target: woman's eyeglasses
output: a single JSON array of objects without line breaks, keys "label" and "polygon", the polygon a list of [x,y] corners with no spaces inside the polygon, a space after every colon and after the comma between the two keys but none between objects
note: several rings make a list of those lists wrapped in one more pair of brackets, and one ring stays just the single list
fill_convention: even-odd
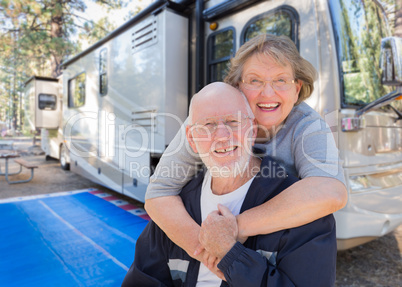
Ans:
[{"label": "woman's eyeglasses", "polygon": [[246,78],[241,80],[243,84],[245,89],[250,90],[260,90],[264,88],[267,83],[276,91],[286,91],[290,89],[296,81],[294,79],[282,78],[277,78],[270,80],[262,80],[257,78],[249,77],[251,78],[246,77]]}]

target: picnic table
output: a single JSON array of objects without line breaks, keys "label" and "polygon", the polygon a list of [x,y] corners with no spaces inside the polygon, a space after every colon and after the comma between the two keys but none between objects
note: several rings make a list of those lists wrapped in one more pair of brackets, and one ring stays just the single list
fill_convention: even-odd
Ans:
[{"label": "picnic table", "polygon": [[10,140],[0,140],[0,150],[11,150],[13,149],[14,141]]},{"label": "picnic table", "polygon": [[[4,159],[5,161],[5,171],[3,172],[0,165],[0,176],[5,176],[6,181],[10,184],[20,183],[24,183],[28,182],[32,180],[34,175],[34,169],[39,167],[26,161],[22,159],[15,159],[21,156],[19,154],[17,151],[13,150],[0,150],[0,159]],[[23,165],[26,168],[31,170],[31,175],[29,179],[12,181],[9,177],[11,175],[15,175],[21,173]],[[18,164],[20,168],[18,172],[14,172],[10,173],[9,170],[9,159],[14,159],[14,162]]]}]

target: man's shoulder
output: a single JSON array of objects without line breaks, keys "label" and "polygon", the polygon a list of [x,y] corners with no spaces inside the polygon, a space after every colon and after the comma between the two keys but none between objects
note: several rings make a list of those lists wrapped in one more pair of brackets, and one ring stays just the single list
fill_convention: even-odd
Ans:
[{"label": "man's shoulder", "polygon": [[205,169],[202,169],[198,171],[191,179],[182,189],[180,194],[184,194],[183,195],[187,194],[196,188],[201,186],[203,182],[203,181],[206,171]]},{"label": "man's shoulder", "polygon": [[289,183],[290,185],[299,180],[297,177],[290,175],[282,165],[272,157],[266,154],[262,159],[260,170],[256,177],[260,181],[264,184],[269,183],[271,184],[275,182],[279,184],[285,183]]},{"label": "man's shoulder", "polygon": [[181,190],[179,195],[188,211],[189,211],[190,206],[194,206],[194,202],[195,203],[199,202],[203,180],[205,175],[205,169],[200,169],[193,177]]},{"label": "man's shoulder", "polygon": [[264,156],[261,163],[260,170],[255,177],[249,189],[243,205],[242,210],[246,210],[252,208],[261,204],[271,199],[287,188],[293,184],[298,181],[298,178],[287,173],[287,172],[276,160],[269,156]]}]

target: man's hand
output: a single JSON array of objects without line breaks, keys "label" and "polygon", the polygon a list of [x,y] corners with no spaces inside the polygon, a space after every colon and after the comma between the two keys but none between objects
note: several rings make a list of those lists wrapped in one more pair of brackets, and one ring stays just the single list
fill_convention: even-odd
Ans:
[{"label": "man's hand", "polygon": [[204,247],[200,244],[199,244],[196,250],[193,255],[193,258],[197,259],[199,261],[207,267],[210,271],[214,273],[221,279],[226,281],[226,280],[222,272],[218,269],[217,264],[219,263],[219,259],[216,257],[209,254]]},{"label": "man's hand", "polygon": [[237,223],[235,216],[231,213],[229,209],[222,205],[218,205],[218,211],[211,212],[201,225],[201,229],[199,235],[199,240],[210,256],[214,256],[221,260],[231,248],[235,245],[238,234],[238,230]]},{"label": "man's hand", "polygon": [[202,264],[203,264],[212,272],[216,275],[222,280],[226,281],[226,280],[222,271],[221,272],[217,266],[220,260],[216,257],[215,256],[211,256],[205,249],[203,249],[202,254]]}]

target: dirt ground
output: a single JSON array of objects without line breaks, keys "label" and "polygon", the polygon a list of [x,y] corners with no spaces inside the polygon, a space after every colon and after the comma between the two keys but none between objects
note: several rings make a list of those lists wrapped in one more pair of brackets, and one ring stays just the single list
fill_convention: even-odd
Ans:
[{"label": "dirt ground", "polygon": [[[66,191],[70,191],[91,188],[95,188],[103,190],[132,203],[139,205],[143,204],[95,183],[72,172],[61,169],[59,161],[55,159],[46,159],[44,153],[40,147],[38,140],[34,146],[31,139],[22,138],[24,139],[12,139],[14,142],[14,149],[18,151],[22,158],[29,162],[38,166],[34,171],[34,177],[30,182],[10,185],[6,183],[4,176],[0,176],[0,199],[41,194],[45,194]],[[10,177],[11,180],[22,180],[30,178],[30,171],[24,168],[21,173]],[[11,172],[19,170],[19,167],[10,160],[9,167]],[[4,172],[4,158],[0,163],[1,170]]]},{"label": "dirt ground", "polygon": [[[337,263],[337,277],[336,286],[343,287],[380,286],[395,287],[402,286],[402,225],[393,232],[381,238],[357,247],[344,251],[338,252]],[[0,178],[0,199],[31,195],[90,188],[97,188],[112,193],[116,196],[124,199],[141,206],[141,204],[125,197],[106,188],[98,185],[80,176],[69,171],[65,171],[60,168],[57,160],[46,160],[41,150],[38,146],[32,146],[32,141],[24,140],[19,141],[15,140],[14,148],[18,149],[27,161],[37,164],[39,168],[35,170],[35,174],[33,180],[28,183],[8,185],[3,175]],[[21,174],[12,178],[14,179],[23,179],[29,177],[29,172],[23,169]],[[4,162],[0,162],[3,171]]]}]

